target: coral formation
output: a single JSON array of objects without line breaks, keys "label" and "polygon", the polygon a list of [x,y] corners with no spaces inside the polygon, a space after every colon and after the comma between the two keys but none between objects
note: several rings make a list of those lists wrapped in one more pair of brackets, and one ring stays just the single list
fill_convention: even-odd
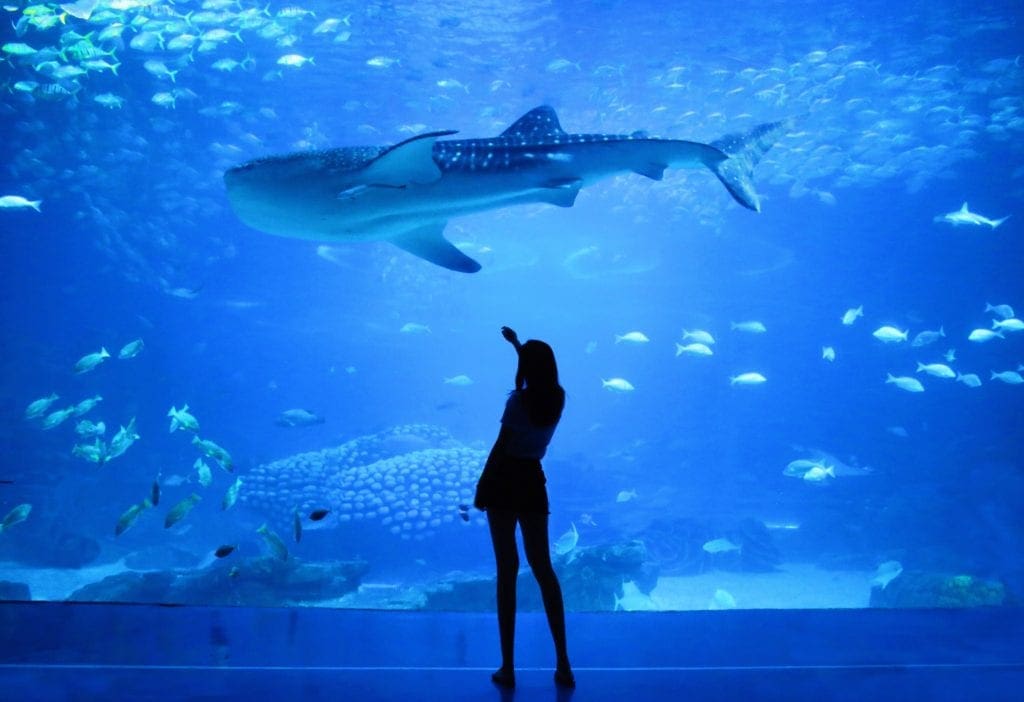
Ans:
[{"label": "coral formation", "polygon": [[475,484],[486,458],[485,452],[469,448],[454,440],[445,428],[424,424],[413,424],[395,427],[380,433],[355,439],[335,448],[295,455],[257,467],[246,476],[241,499],[248,506],[277,520],[289,520],[295,509],[304,514],[313,509],[331,509],[331,514],[326,518],[335,524],[353,521],[376,520],[402,539],[422,539],[433,535],[440,525],[454,522],[459,516],[458,505],[471,503]]},{"label": "coral formation", "polygon": [[240,561],[232,568],[217,564],[202,570],[178,572],[169,570],[146,572],[131,571],[117,574],[78,589],[67,598],[71,601],[150,602],[178,604],[280,606],[295,602],[338,598],[356,590],[370,566],[362,560],[321,563],[304,562],[294,558],[284,561],[271,557],[260,557]]},{"label": "coral formation", "polygon": [[1007,603],[1007,590],[1002,582],[963,574],[955,575],[926,572],[903,572],[884,587],[876,586],[871,590],[870,606],[884,608],[901,608],[924,607],[951,608],[986,606],[1000,606]]}]

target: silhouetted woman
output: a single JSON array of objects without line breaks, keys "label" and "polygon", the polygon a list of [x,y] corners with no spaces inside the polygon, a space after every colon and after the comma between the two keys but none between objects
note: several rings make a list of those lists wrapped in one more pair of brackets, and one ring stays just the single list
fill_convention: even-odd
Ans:
[{"label": "silhouetted woman", "polygon": [[502,666],[491,676],[494,682],[505,687],[514,687],[514,638],[516,603],[516,584],[519,567],[519,558],[515,535],[517,522],[521,530],[527,560],[539,586],[556,651],[555,683],[572,688],[575,684],[567,652],[564,607],[560,585],[551,563],[548,532],[549,505],[541,461],[561,416],[566,394],[558,381],[557,366],[551,346],[541,341],[531,340],[521,345],[514,330],[503,326],[501,333],[518,351],[518,363],[514,390],[509,395],[501,422],[501,428],[478,484],[474,505],[486,511],[497,564],[497,604],[502,660]]}]

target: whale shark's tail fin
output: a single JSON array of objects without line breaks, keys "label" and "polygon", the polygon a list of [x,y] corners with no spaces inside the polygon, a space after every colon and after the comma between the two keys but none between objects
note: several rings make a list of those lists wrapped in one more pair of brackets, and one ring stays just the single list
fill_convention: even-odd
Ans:
[{"label": "whale shark's tail fin", "polygon": [[790,128],[790,120],[782,121],[758,125],[745,134],[730,134],[709,144],[729,157],[706,165],[715,173],[723,184],[738,203],[754,211],[760,212],[760,200],[751,180],[754,168],[765,154],[774,144],[783,130]]}]

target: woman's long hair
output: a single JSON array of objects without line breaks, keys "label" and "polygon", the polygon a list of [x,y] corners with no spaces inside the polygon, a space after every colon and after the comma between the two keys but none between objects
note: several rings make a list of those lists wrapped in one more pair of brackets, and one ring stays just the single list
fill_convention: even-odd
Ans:
[{"label": "woman's long hair", "polygon": [[560,418],[565,404],[565,391],[559,384],[557,366],[553,351],[547,343],[537,340],[528,340],[519,349],[516,377],[516,389],[520,392],[528,417],[533,424],[544,427],[556,424]]}]

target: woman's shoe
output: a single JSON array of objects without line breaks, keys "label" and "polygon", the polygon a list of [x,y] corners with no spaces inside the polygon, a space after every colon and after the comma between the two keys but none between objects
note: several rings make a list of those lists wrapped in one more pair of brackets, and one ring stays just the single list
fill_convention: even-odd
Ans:
[{"label": "woman's shoe", "polygon": [[571,689],[575,689],[576,685],[574,676],[570,669],[557,669],[554,675],[554,681],[557,686],[563,687]]},{"label": "woman's shoe", "polygon": [[491,678],[493,683],[508,689],[515,689],[515,673],[504,668],[500,668],[492,674]]}]

